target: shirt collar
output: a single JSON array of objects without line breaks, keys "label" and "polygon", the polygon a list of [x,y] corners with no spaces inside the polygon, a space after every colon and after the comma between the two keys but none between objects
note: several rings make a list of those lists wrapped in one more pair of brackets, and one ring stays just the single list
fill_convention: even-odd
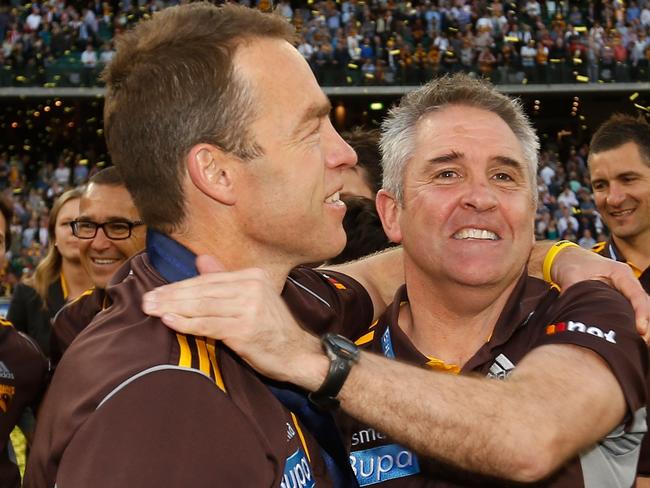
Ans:
[{"label": "shirt collar", "polygon": [[199,274],[195,264],[196,255],[180,243],[161,233],[150,229],[147,231],[146,246],[147,253],[150,263],[163,278],[170,283],[190,278]]},{"label": "shirt collar", "polygon": [[[529,277],[526,270],[519,279],[497,321],[491,337],[463,367],[462,371],[471,371],[493,356],[491,351],[508,342],[516,331],[530,322],[534,315],[545,314],[546,310],[555,300],[557,296],[557,291],[549,288],[548,284],[538,279]],[[397,358],[421,364],[426,364],[431,360],[418,350],[399,326],[398,322],[400,310],[404,303],[409,301],[407,288],[405,284],[397,290],[393,302],[385,314],[386,319],[385,326],[375,331],[375,338],[380,339],[385,333],[386,329],[390,330],[390,335],[394,352]]]},{"label": "shirt collar", "polygon": [[641,269],[633,263],[627,260],[623,254],[616,245],[614,240],[611,235],[607,243],[607,246],[610,257],[615,260],[621,262],[628,264],[637,278],[640,279],[642,274],[643,274],[643,270]]}]

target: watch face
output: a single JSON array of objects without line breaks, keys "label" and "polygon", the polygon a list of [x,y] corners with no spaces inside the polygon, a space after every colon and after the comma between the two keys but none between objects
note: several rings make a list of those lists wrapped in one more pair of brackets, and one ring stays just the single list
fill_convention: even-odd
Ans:
[{"label": "watch face", "polygon": [[333,353],[341,357],[345,357],[352,360],[356,360],[359,354],[359,349],[354,343],[342,336],[333,334],[328,334],[326,341],[331,348]]}]

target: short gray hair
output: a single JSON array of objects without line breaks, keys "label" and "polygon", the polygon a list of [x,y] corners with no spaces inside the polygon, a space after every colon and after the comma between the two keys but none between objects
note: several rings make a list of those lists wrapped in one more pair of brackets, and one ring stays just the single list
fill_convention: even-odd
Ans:
[{"label": "short gray hair", "polygon": [[539,140],[519,100],[511,98],[499,92],[488,82],[472,78],[465,74],[454,74],[432,80],[421,87],[405,95],[398,106],[390,110],[388,117],[382,122],[380,146],[382,156],[383,188],[392,194],[399,202],[403,202],[403,179],[406,165],[411,158],[415,147],[415,138],[418,122],[425,116],[436,110],[452,105],[463,105],[482,109],[498,115],[510,128],[521,143],[525,159],[528,164],[530,184],[534,201],[537,201],[536,177],[538,162]]}]

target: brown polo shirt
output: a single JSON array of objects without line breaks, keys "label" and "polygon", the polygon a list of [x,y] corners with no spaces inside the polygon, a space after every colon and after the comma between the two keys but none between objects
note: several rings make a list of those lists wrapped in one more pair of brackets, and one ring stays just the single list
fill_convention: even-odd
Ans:
[{"label": "brown polo shirt", "polygon": [[50,341],[51,361],[53,366],[57,365],[62,356],[74,339],[94,318],[97,314],[107,306],[105,290],[100,288],[93,288],[86,291],[75,300],[64,306],[55,316],[52,323],[52,331]]},{"label": "brown polo shirt", "polygon": [[33,340],[15,329],[10,322],[0,319],[0,486],[4,488],[20,487],[20,474],[17,466],[9,457],[9,435],[17,423],[24,409],[29,406],[33,405],[42,392],[46,384],[48,369],[48,361]]},{"label": "brown polo shirt", "polygon": [[[598,480],[598,487],[632,486],[641,439],[645,429],[645,395],[644,380],[647,368],[647,349],[634,328],[634,317],[630,304],[614,290],[599,282],[589,281],[576,284],[560,296],[543,281],[526,276],[521,278],[501,314],[491,338],[463,367],[459,374],[478,374],[499,380],[505,380],[522,359],[534,348],[548,344],[570,344],[588,348],[600,355],[612,369],[624,393],[628,408],[626,423],[549,478],[534,485],[554,488],[592,486],[584,480]],[[415,454],[371,427],[345,416],[340,422],[351,449],[350,459],[361,486],[381,484],[392,487],[410,487],[509,486],[508,482],[461,471]],[[402,287],[397,293],[395,301],[382,316],[357,342],[368,350],[425,367],[440,368],[439,364],[419,352],[400,328],[397,321],[401,304],[408,301],[406,288]],[[495,411],[494,415],[508,416],[508,412]]]},{"label": "brown polo shirt", "polygon": [[[639,280],[646,293],[650,294],[650,266],[644,270],[640,269],[631,262],[627,261],[625,257],[616,246],[612,238],[609,239],[611,240],[600,242],[591,249],[600,255],[629,265]],[[643,442],[638,467],[638,474],[646,477],[650,477],[650,435],[645,435]],[[646,380],[646,397],[650,400],[650,374]]]},{"label": "brown polo shirt", "polygon": [[[265,382],[228,348],[209,339],[175,333],[156,318],[145,315],[141,310],[142,294],[166,282],[152,265],[147,253],[133,257],[107,291],[109,306],[75,339],[60,362],[41,410],[24,486],[28,488],[58,488],[146,487],[326,487],[331,485],[317,444],[291,411],[287,410],[270,391]],[[343,276],[298,267],[288,278],[283,295],[299,321],[310,324],[316,330],[366,329],[372,317],[372,305],[366,292],[354,281]]]}]

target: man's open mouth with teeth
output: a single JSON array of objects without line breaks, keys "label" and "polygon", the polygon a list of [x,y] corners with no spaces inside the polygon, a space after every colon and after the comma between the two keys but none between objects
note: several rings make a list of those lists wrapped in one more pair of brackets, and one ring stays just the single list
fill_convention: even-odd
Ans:
[{"label": "man's open mouth with teeth", "polygon": [[634,212],[634,208],[631,209],[617,210],[611,210],[610,209],[609,214],[614,217],[622,217],[630,215]]},{"label": "man's open mouth with teeth", "polygon": [[100,265],[112,265],[122,260],[120,259],[122,258],[90,258],[93,263],[93,264]]},{"label": "man's open mouth with teeth", "polygon": [[332,204],[339,204],[341,203],[340,196],[340,191],[337,191],[325,199],[325,203]]},{"label": "man's open mouth with teeth", "polygon": [[483,229],[473,228],[465,228],[460,230],[453,235],[453,238],[457,240],[466,240],[470,239],[475,240],[488,240],[493,241],[500,240],[500,237],[495,233],[491,231]]}]

